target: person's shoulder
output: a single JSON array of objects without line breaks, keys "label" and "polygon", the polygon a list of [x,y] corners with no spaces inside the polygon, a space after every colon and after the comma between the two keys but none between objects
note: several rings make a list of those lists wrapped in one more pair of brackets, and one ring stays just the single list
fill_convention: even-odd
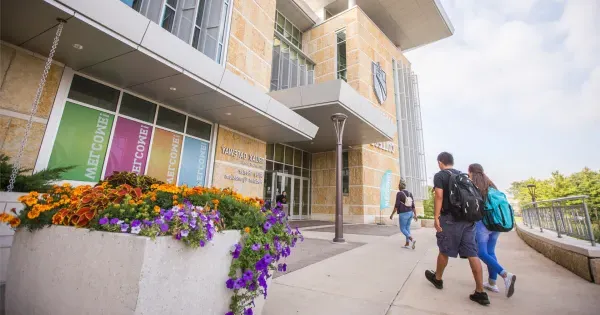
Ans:
[{"label": "person's shoulder", "polygon": [[437,172],[434,176],[434,181],[437,178],[443,178],[449,175],[447,171],[443,170],[441,170]]}]

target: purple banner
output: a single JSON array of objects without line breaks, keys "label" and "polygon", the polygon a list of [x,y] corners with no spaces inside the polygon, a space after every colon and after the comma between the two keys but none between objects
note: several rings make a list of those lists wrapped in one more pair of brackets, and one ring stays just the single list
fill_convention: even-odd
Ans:
[{"label": "purple banner", "polygon": [[148,125],[134,121],[119,116],[116,124],[108,161],[105,173],[105,177],[110,175],[116,171],[127,171],[139,174],[145,174],[146,164],[152,132],[152,127]]}]

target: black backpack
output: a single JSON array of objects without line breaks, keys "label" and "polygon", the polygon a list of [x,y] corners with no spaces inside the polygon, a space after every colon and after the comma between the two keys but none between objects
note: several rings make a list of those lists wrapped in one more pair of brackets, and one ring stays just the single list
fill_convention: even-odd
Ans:
[{"label": "black backpack", "polygon": [[449,185],[449,199],[451,206],[450,212],[454,218],[461,221],[476,222],[482,220],[484,213],[484,204],[483,199],[479,191],[469,178],[467,174],[461,173],[454,173],[448,170],[450,174]]}]

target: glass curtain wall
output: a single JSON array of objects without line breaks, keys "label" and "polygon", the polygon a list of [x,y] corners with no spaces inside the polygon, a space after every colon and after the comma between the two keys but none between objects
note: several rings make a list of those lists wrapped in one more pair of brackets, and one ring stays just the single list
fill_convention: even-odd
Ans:
[{"label": "glass curtain wall", "polygon": [[224,49],[225,45],[227,29],[229,23],[231,7],[231,0],[120,0],[124,3],[145,16],[203,53],[218,63],[222,63]]}]

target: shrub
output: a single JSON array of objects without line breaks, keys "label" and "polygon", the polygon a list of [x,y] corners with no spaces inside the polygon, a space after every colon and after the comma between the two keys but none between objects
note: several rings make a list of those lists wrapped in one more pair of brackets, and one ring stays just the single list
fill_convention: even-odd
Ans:
[{"label": "shrub", "polygon": [[[73,166],[68,167],[62,167],[43,170],[31,175],[26,175],[26,173],[31,172],[31,169],[26,169],[22,168],[18,170],[18,174],[15,181],[13,191],[18,192],[41,191],[45,191],[51,188],[51,182],[60,180],[63,173],[71,170]],[[14,168],[13,164],[9,163],[9,157],[3,154],[0,154],[0,190],[5,190],[9,184],[10,177]]]}]

